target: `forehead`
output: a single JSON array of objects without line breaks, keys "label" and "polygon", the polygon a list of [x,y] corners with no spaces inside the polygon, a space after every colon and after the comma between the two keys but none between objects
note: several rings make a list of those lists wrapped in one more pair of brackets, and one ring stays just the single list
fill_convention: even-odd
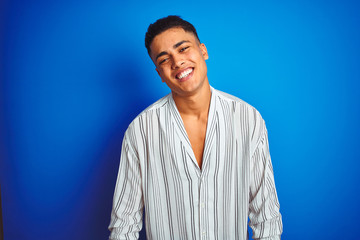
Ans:
[{"label": "forehead", "polygon": [[186,32],[184,29],[176,27],[177,28],[171,28],[157,35],[153,40],[150,46],[151,52],[155,55],[160,52],[165,51],[172,49],[175,44],[181,41],[185,40],[194,43],[196,42],[196,38],[193,33],[189,32]]}]

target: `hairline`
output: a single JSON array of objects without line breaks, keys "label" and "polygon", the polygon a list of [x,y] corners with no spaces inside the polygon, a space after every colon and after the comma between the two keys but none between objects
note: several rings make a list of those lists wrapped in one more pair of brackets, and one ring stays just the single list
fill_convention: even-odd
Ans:
[{"label": "hairline", "polygon": [[198,37],[194,32],[190,30],[186,30],[183,26],[179,25],[176,26],[173,26],[162,31],[155,35],[152,39],[152,40],[149,45],[149,49],[148,54],[150,57],[151,59],[151,46],[155,38],[159,35],[163,33],[168,30],[173,29],[182,29],[186,32],[190,33],[194,36],[196,41],[199,46],[201,43]]}]

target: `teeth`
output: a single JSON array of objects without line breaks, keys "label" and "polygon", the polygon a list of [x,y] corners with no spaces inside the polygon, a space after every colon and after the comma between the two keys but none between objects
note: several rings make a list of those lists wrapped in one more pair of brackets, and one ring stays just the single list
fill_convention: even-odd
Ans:
[{"label": "teeth", "polygon": [[181,79],[189,75],[193,70],[194,69],[189,69],[185,71],[180,74],[178,78]]}]

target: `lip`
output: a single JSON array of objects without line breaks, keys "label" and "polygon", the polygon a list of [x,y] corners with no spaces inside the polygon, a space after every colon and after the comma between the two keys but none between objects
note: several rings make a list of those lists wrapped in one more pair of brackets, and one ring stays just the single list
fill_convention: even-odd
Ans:
[{"label": "lip", "polygon": [[[182,70],[177,72],[175,75],[176,80],[180,82],[184,82],[191,78],[193,76],[194,72],[194,68],[190,67],[186,67],[188,68],[182,69]],[[185,71],[189,69],[192,69],[192,72],[187,76],[181,79],[176,78],[176,75],[180,74],[180,73]]]}]

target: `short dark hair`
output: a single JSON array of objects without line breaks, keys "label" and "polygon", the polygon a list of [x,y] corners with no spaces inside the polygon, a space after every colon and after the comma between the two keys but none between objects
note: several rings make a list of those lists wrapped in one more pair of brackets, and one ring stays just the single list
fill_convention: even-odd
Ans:
[{"label": "short dark hair", "polygon": [[147,50],[149,55],[150,55],[151,51],[150,46],[154,38],[161,33],[171,28],[178,27],[183,29],[187,32],[189,32],[193,33],[196,38],[200,41],[195,28],[192,24],[175,15],[169,15],[169,16],[159,19],[154,23],[150,24],[145,35],[145,46]]}]

